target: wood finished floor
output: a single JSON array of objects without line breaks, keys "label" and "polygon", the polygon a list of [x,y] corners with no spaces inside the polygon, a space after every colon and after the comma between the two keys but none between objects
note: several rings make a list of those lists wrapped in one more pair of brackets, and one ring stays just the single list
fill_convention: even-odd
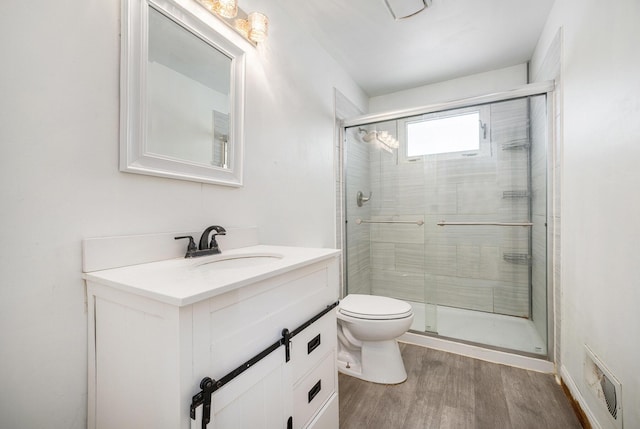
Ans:
[{"label": "wood finished floor", "polygon": [[400,345],[408,376],[407,382],[397,385],[383,385],[366,382],[340,373],[339,377],[340,429],[415,429],[419,428],[450,429],[577,429],[581,426],[560,386],[556,384],[553,376],[486,362],[436,350],[405,344]]}]

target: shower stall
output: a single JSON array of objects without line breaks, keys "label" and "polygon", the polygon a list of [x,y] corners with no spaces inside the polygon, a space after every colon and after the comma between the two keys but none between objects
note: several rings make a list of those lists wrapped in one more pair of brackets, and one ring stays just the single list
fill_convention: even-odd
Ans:
[{"label": "shower stall", "polygon": [[522,93],[473,100],[400,112],[359,117],[345,121],[343,131],[343,169],[344,273],[345,293],[381,295],[404,300],[412,305],[415,316],[412,332],[544,358],[548,354],[547,246],[547,163],[548,129],[546,91],[528,89]]}]

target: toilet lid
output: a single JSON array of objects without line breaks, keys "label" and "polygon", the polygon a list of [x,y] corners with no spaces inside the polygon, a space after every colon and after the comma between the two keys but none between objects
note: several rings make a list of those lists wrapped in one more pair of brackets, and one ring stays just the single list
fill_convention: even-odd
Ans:
[{"label": "toilet lid", "polygon": [[380,296],[369,295],[349,294],[339,303],[339,311],[343,314],[353,317],[367,319],[396,319],[408,317],[412,314],[412,309],[411,305],[403,301],[391,298]]}]

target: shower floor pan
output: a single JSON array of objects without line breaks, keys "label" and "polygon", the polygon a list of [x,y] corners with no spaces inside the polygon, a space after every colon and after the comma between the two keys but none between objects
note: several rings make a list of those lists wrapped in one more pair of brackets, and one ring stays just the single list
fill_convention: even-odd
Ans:
[{"label": "shower floor pan", "polygon": [[[532,321],[522,318],[443,306],[437,306],[437,332],[439,336],[488,345],[490,346],[521,351],[541,355],[547,355],[546,343],[537,332]],[[413,308],[414,320],[410,329],[419,332],[425,332],[425,307],[424,303],[410,302]]]}]

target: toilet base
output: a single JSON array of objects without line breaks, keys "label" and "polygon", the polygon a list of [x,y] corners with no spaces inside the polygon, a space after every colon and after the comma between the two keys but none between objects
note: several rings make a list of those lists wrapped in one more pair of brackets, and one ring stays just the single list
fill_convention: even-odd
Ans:
[{"label": "toilet base", "polygon": [[338,371],[345,374],[367,381],[383,384],[398,384],[406,381],[407,375],[397,341],[394,339],[383,341],[363,341],[360,353],[352,353],[346,350],[338,352]]}]

